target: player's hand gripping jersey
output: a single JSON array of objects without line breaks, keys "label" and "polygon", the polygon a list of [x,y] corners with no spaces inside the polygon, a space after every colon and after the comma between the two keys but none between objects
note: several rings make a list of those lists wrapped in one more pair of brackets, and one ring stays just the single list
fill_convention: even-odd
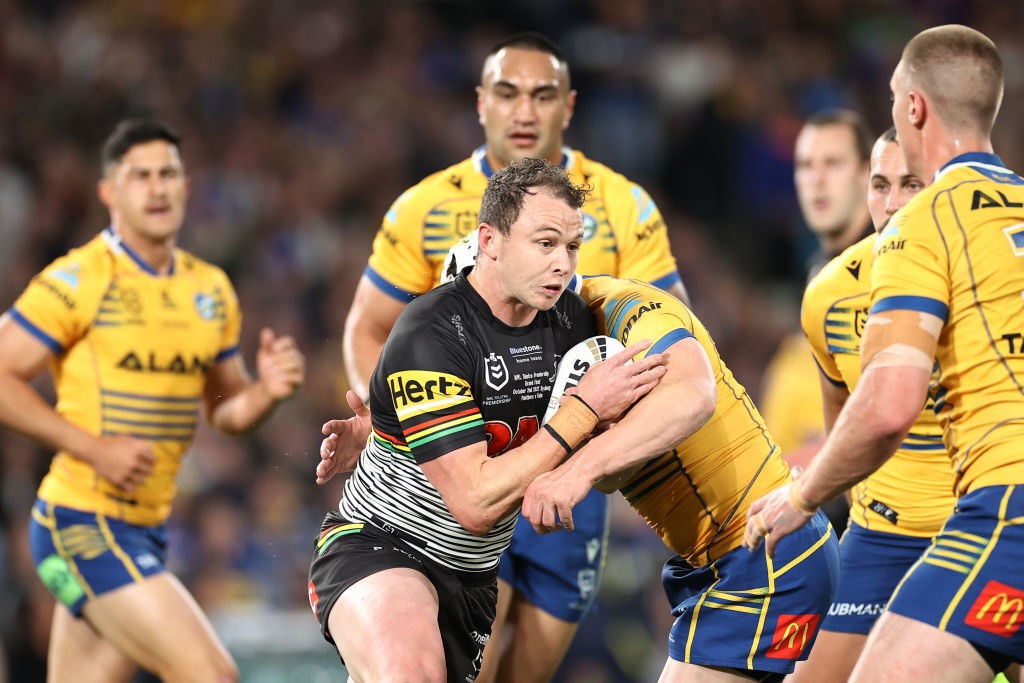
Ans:
[{"label": "player's hand gripping jersey", "polygon": [[957,478],[957,490],[961,495],[980,487],[1024,482],[1024,294],[1024,180],[1004,167],[997,155],[970,152],[951,161],[937,175],[934,183],[917,195],[891,219],[875,246],[871,315],[883,311],[919,311],[939,317],[944,323],[936,353],[937,380],[931,395],[945,431],[945,439]]},{"label": "player's hand gripping jersey", "polygon": [[[908,435],[892,458],[873,474],[851,489],[851,520],[863,528],[925,538],[934,536],[951,513],[954,506],[953,477],[933,401],[929,400]],[[861,377],[861,339],[868,312],[876,236],[873,234],[849,248],[827,264],[809,284],[804,294],[801,321],[820,370],[828,380],[852,393]]]},{"label": "player's hand gripping jersey", "polygon": [[10,311],[14,319],[50,348],[56,356],[53,372],[57,395],[56,410],[69,421],[96,435],[125,435],[152,441],[156,462],[153,472],[131,496],[99,476],[89,464],[59,451],[40,487],[38,497],[53,504],[107,515],[134,524],[152,526],[166,521],[176,488],[175,479],[181,460],[195,433],[207,369],[237,352],[241,317],[234,289],[222,270],[178,249],[169,276],[159,276],[124,245],[109,228],[85,245],[54,262],[34,278]]},{"label": "player's hand gripping jersey", "polygon": [[[441,267],[450,247],[478,227],[478,211],[487,180],[492,175],[482,146],[469,159],[428,177],[401,195],[388,211],[376,236],[366,274],[382,291],[402,301],[408,301],[428,291],[441,281]],[[604,166],[588,159],[578,151],[564,148],[562,164],[574,184],[587,184],[593,188],[582,210],[584,221],[584,241],[579,251],[578,271],[582,273],[605,273],[646,280],[666,289],[680,281],[664,221],[654,202],[642,188]]]},{"label": "player's hand gripping jersey", "polygon": [[593,318],[577,295],[566,291],[551,311],[539,311],[532,324],[514,329],[497,320],[464,276],[417,298],[402,312],[386,344],[371,380],[372,434],[353,475],[348,481],[338,510],[347,520],[368,522],[405,540],[439,563],[460,571],[492,570],[511,538],[519,512],[508,515],[483,536],[475,536],[459,525],[419,465],[476,442],[487,441],[488,455],[495,458],[523,443],[539,430],[561,354],[595,333]]},{"label": "player's hand gripping jersey", "polygon": [[627,501],[638,511],[668,546],[693,566],[705,565],[741,544],[746,522],[745,505],[790,480],[789,471],[754,404],[719,356],[715,346],[704,326],[682,302],[656,287],[635,280],[626,282],[607,277],[582,277],[580,293],[596,317],[599,332],[615,338],[627,346],[631,339],[651,339],[652,345],[645,353],[660,353],[680,339],[694,337],[708,355],[717,380],[717,402],[714,415],[702,428],[671,450],[651,460],[620,489]]}]

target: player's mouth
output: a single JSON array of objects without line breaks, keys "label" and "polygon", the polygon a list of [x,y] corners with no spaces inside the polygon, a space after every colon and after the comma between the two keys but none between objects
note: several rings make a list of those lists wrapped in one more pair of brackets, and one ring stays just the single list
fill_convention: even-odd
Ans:
[{"label": "player's mouth", "polygon": [[553,285],[546,285],[542,286],[542,290],[550,297],[559,297],[564,289],[564,286],[560,284],[555,284]]},{"label": "player's mouth", "polygon": [[532,147],[537,143],[538,137],[535,133],[523,132],[514,132],[509,135],[509,138],[514,145],[520,147]]},{"label": "player's mouth", "polygon": [[155,216],[163,216],[167,215],[171,213],[171,209],[170,205],[150,205],[152,206],[147,206],[145,210],[148,215]]}]

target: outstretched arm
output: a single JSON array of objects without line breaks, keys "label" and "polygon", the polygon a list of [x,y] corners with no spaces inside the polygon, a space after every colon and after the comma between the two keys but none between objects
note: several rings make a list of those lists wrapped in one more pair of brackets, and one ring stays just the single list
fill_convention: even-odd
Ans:
[{"label": "outstretched arm", "polygon": [[872,315],[866,327],[862,350],[864,370],[860,381],[843,408],[824,446],[799,479],[755,501],[749,509],[745,545],[753,551],[766,536],[766,550],[771,555],[781,539],[804,524],[821,504],[872,473],[891,457],[917,418],[925,402],[938,339],[944,321],[933,315],[910,310],[894,310]]},{"label": "outstretched arm", "polygon": [[204,393],[208,421],[215,429],[228,434],[236,435],[251,431],[266,417],[278,403],[290,397],[303,382],[305,373],[304,358],[291,336],[278,337],[269,327],[260,332],[260,344],[257,356],[258,380],[250,378],[240,354],[223,360],[208,372]]}]

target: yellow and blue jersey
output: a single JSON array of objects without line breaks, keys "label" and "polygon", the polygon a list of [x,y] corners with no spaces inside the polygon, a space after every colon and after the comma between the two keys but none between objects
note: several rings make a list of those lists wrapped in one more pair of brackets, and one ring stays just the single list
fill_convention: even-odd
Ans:
[{"label": "yellow and blue jersey", "polygon": [[93,467],[63,451],[57,453],[39,489],[39,498],[55,505],[95,512],[138,525],[154,526],[166,520],[176,488],[175,477],[197,426],[207,371],[215,364],[238,352],[241,316],[234,288],[223,271],[184,251],[175,249],[171,273],[161,277],[107,229],[87,244],[54,261],[31,281],[9,312],[13,319],[46,345],[55,354],[52,369],[57,395],[56,411],[70,422],[95,435],[125,435],[151,441],[156,459],[154,470],[141,486],[130,495],[99,476]]},{"label": "yellow and blue jersey", "polygon": [[[952,470],[933,402],[929,400],[908,435],[890,460],[869,477],[855,485],[851,491],[851,520],[863,528],[920,537],[933,537],[951,513],[955,502]],[[827,264],[809,284],[803,298],[801,322],[819,368],[828,381],[853,392],[861,376],[861,340],[869,309],[871,276],[876,236],[872,234],[849,248]]]},{"label": "yellow and blue jersey", "polygon": [[[488,180],[493,173],[486,159],[485,148],[480,147],[470,158],[428,177],[402,194],[388,210],[377,233],[365,275],[386,294],[405,302],[430,290],[440,282],[442,265],[449,250],[456,242],[477,228],[480,203]],[[564,148],[562,165],[574,183],[588,185],[593,189],[582,210],[584,221],[584,242],[581,246],[577,271],[584,274],[607,274],[644,280],[666,289],[680,281],[675,260],[671,252],[666,225],[655,203],[643,188],[603,165],[588,159],[580,151]]]},{"label": "yellow and blue jersey", "polygon": [[968,153],[954,159],[941,169],[932,185],[922,191],[892,218],[875,245],[872,281],[871,313],[893,310],[919,311],[935,315],[944,321],[936,352],[937,381],[933,383],[932,395],[956,476],[956,489],[961,495],[980,487],[1024,482],[1024,335],[1024,179],[1011,172],[994,154]]},{"label": "yellow and blue jersey", "polygon": [[717,403],[713,416],[705,425],[673,449],[652,459],[620,490],[626,499],[658,534],[666,545],[693,566],[702,566],[741,544],[746,523],[745,508],[752,502],[790,480],[789,470],[749,395],[721,359],[706,328],[684,304],[661,289],[639,281],[600,276],[582,278],[580,293],[596,317],[599,332],[615,337],[627,347],[632,340],[649,339],[653,344],[644,354],[661,352],[676,342],[692,336],[707,353],[717,381]]}]

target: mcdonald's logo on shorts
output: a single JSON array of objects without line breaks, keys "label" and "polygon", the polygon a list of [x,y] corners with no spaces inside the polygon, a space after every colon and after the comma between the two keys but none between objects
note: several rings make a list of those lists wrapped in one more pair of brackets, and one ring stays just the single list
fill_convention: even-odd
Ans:
[{"label": "mcdonald's logo on shorts", "polygon": [[1010,637],[1017,633],[1024,621],[1024,591],[1012,587],[991,579],[986,585],[970,609],[965,619],[966,624],[1002,637]]},{"label": "mcdonald's logo on shorts", "polygon": [[788,659],[793,660],[798,659],[810,642],[817,630],[821,614],[809,614],[793,615],[781,614],[778,620],[771,646],[765,656],[771,658]]}]

